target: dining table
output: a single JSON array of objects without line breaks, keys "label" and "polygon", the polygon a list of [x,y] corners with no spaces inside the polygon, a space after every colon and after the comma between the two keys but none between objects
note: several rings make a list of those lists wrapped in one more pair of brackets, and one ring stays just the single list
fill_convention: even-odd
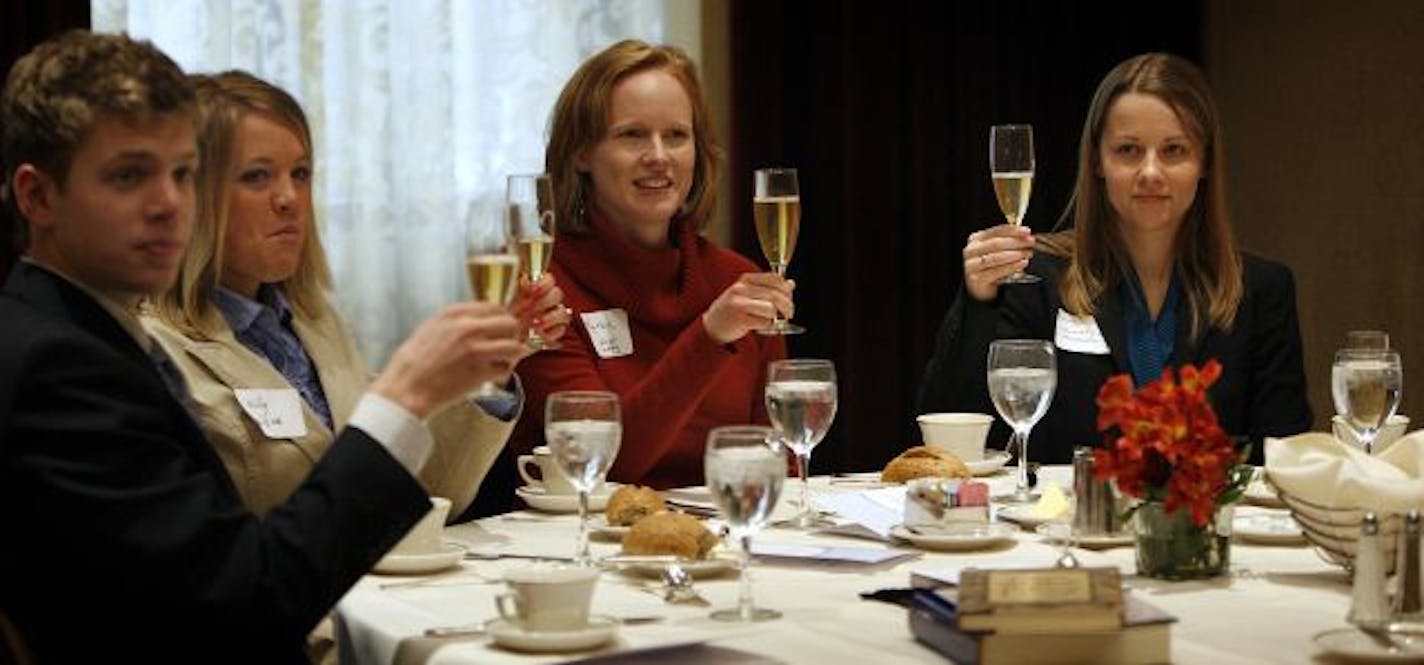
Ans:
[{"label": "dining table", "polygon": [[[573,556],[579,527],[578,515],[525,509],[444,528],[444,538],[471,553],[451,568],[419,575],[367,574],[338,604],[335,615],[339,659],[345,665],[589,662],[848,663],[936,663],[947,659],[913,638],[903,606],[864,597],[881,590],[907,588],[912,577],[951,578],[965,568],[1052,566],[1063,550],[1031,529],[1016,529],[1007,540],[985,548],[962,551],[923,550],[903,541],[788,528],[777,523],[795,514],[797,493],[789,481],[771,522],[752,541],[783,553],[804,550],[808,556],[758,556],[750,570],[756,605],[781,611],[781,618],[755,623],[722,622],[708,618],[711,609],[736,606],[739,580],[733,567],[696,578],[692,589],[705,603],[668,603],[656,571],[623,568],[601,572],[592,601],[592,614],[640,620],[619,626],[614,640],[585,652],[527,653],[499,647],[477,627],[497,617],[495,596],[505,591],[503,572],[545,559],[558,562]],[[1105,549],[1071,549],[1082,565],[1118,567],[1126,590],[1177,617],[1170,630],[1173,663],[1279,663],[1330,662],[1313,641],[1316,634],[1346,627],[1352,587],[1347,571],[1324,560],[1304,542],[1254,542],[1237,537],[1231,542],[1229,572],[1214,579],[1167,581],[1136,576],[1132,543]],[[813,477],[812,495],[821,498],[879,488],[872,477]],[[894,559],[880,563],[829,561],[813,555],[824,548],[872,549]],[[1040,468],[1039,487],[1072,488],[1071,467]],[[1013,488],[1015,476],[1007,469],[984,478],[994,495]],[[1241,504],[1235,508],[1236,518],[1283,513],[1280,509]],[[594,540],[592,553],[599,558],[618,554],[621,546],[612,540]],[[430,628],[472,626],[476,630],[438,637],[426,635]]]}]

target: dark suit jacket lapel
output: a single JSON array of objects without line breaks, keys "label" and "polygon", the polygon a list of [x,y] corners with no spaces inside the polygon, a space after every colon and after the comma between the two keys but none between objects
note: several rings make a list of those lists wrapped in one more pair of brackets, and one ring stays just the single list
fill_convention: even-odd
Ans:
[{"label": "dark suit jacket lapel", "polygon": [[1187,297],[1184,295],[1178,299],[1176,310],[1176,326],[1173,350],[1169,365],[1173,367],[1179,367],[1188,363],[1199,366],[1204,363],[1204,357],[1207,346],[1207,340],[1213,333],[1209,326],[1194,340],[1191,335],[1192,322],[1190,307]]},{"label": "dark suit jacket lapel", "polygon": [[222,483],[236,496],[236,491],[220,460],[210,446],[191,413],[170,394],[151,357],[125,329],[98,303],[86,293],[50,271],[22,261],[14,266],[4,288],[7,294],[57,318],[63,319],[88,332],[133,362],[132,370],[149,376],[155,388],[156,398],[164,401],[164,405],[175,416],[174,421],[179,423],[181,443],[209,469],[217,471]]},{"label": "dark suit jacket lapel", "polygon": [[1094,316],[1100,331],[1107,343],[1117,372],[1130,372],[1128,359],[1122,310],[1114,289],[1110,288],[1094,302]]}]

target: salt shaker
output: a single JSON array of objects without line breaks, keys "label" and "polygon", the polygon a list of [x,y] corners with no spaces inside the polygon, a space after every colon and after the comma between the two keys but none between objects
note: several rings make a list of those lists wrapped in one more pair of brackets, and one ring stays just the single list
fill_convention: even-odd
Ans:
[{"label": "salt shaker", "polygon": [[1107,484],[1094,478],[1095,462],[1092,447],[1079,447],[1074,450],[1073,460],[1075,507],[1073,526],[1074,530],[1081,534],[1097,535],[1114,532],[1114,503],[1111,489]]},{"label": "salt shaker", "polygon": [[1378,518],[1370,511],[1362,519],[1360,537],[1357,542],[1354,564],[1354,575],[1351,607],[1346,617],[1347,622],[1370,627],[1380,626],[1389,623],[1389,609],[1385,592],[1385,567],[1380,539]]},{"label": "salt shaker", "polygon": [[1411,510],[1406,516],[1397,549],[1397,560],[1396,571],[1398,587],[1392,607],[1394,618],[1398,620],[1413,621],[1424,618],[1424,578],[1421,578],[1421,525],[1419,510]]}]

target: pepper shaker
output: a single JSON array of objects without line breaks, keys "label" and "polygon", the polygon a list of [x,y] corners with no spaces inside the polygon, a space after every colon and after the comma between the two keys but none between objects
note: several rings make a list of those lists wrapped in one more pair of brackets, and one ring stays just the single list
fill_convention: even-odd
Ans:
[{"label": "pepper shaker", "polygon": [[1416,509],[1409,512],[1406,516],[1397,549],[1397,564],[1395,568],[1397,577],[1398,587],[1392,607],[1394,619],[1410,621],[1424,618],[1424,581],[1421,577],[1421,531],[1420,512]]},{"label": "pepper shaker", "polygon": [[1370,627],[1381,626],[1389,622],[1389,608],[1385,593],[1385,567],[1379,533],[1379,524],[1375,513],[1369,512],[1363,516],[1354,562],[1354,575],[1351,606],[1346,617],[1347,622]]}]

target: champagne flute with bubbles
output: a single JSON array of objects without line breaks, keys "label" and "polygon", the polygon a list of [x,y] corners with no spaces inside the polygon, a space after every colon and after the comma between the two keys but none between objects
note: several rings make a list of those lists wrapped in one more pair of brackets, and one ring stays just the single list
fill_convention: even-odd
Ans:
[{"label": "champagne flute with bubbles", "polygon": [[1028,479],[1028,446],[1031,429],[1045,414],[1052,400],[1056,385],[1056,360],[1053,344],[1042,340],[999,340],[991,343],[987,361],[987,380],[989,392],[994,405],[1000,415],[1013,430],[1010,448],[1018,453],[1018,475],[1015,492],[998,499],[1003,501],[1025,503],[1038,498],[1030,490]]},{"label": "champagne flute with bubbles", "polygon": [[588,508],[589,495],[603,480],[619,451],[622,431],[619,402],[616,394],[602,391],[567,391],[551,393],[546,404],[545,439],[558,468],[578,493],[580,523],[576,560],[579,565],[593,565],[594,561],[589,551]]},{"label": "champagne flute with bubbles", "polygon": [[711,616],[715,620],[752,622],[778,618],[782,614],[774,610],[755,607],[752,598],[750,571],[750,540],[763,526],[776,506],[785,478],[785,454],[772,430],[766,427],[750,426],[727,426],[715,428],[709,432],[704,461],[706,483],[721,516],[727,524],[730,538],[739,544],[740,592],[737,608],[714,611]]},{"label": "champagne flute with bubbles", "polygon": [[1337,414],[1341,415],[1354,433],[1366,453],[1372,453],[1374,442],[1386,421],[1397,411],[1402,395],[1402,364],[1398,352],[1378,349],[1345,349],[1336,353],[1332,367],[1332,395]]},{"label": "champagne flute with bubbles", "polygon": [[[550,176],[544,173],[512,175],[507,178],[507,220],[509,235],[515,246],[520,262],[520,274],[532,284],[538,282],[547,271],[554,247],[555,231],[555,214]],[[560,348],[557,343],[545,340],[534,331],[530,329],[526,342],[530,348],[537,350]]]},{"label": "champagne flute with bubbles", "polygon": [[801,483],[801,508],[797,517],[792,520],[792,525],[802,529],[828,525],[828,521],[818,517],[811,503],[808,478],[810,457],[813,449],[824,437],[832,424],[837,408],[837,386],[834,365],[830,360],[810,359],[777,360],[769,364],[764,398],[769,418],[781,442],[795,454]]},{"label": "champagne flute with bubbles", "polygon": [[[492,303],[508,308],[515,296],[519,267],[519,258],[512,250],[512,242],[505,225],[489,223],[478,214],[473,214],[473,207],[466,224],[465,241],[467,274],[473,297],[476,301]],[[512,394],[491,382],[484,382],[474,390],[473,395],[486,397],[497,396],[513,398]]]},{"label": "champagne flute with bubbles", "polygon": [[[801,210],[797,170],[793,168],[766,168],[756,170],[754,174],[754,220],[761,248],[770,266],[777,275],[784,278],[787,266],[795,250],[799,233]],[[776,314],[770,327],[757,331],[765,335],[786,335],[804,333],[806,328],[791,323]]]},{"label": "champagne flute with bubbles", "polygon": [[[1008,223],[1015,226],[1021,225],[1030,199],[1035,168],[1032,126],[1024,124],[1011,124],[991,126],[990,166],[993,185],[999,206]],[[1004,279],[1005,283],[1031,283],[1040,281],[1038,277],[1024,272],[1018,272]]]}]

